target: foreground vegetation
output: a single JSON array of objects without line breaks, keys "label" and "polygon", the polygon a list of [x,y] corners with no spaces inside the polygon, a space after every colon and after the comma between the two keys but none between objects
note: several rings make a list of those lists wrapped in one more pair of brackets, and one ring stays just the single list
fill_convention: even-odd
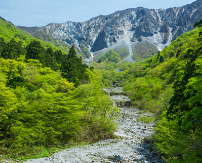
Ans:
[{"label": "foreground vegetation", "polygon": [[170,45],[152,57],[140,63],[136,63],[132,68],[121,73],[118,77],[124,81],[124,89],[132,100],[133,105],[143,110],[155,113],[158,119],[158,122],[155,128],[156,132],[154,138],[155,146],[158,151],[162,153],[162,156],[166,162],[202,162],[202,117],[202,110],[201,112],[202,100],[201,84],[202,76],[202,51],[201,28],[197,28],[192,31],[182,35]]},{"label": "foreground vegetation", "polygon": [[[113,137],[113,132],[115,128],[113,121],[114,114],[116,114],[116,109],[112,107],[108,97],[101,89],[99,81],[98,74],[95,75],[89,70],[90,78],[90,83],[81,85],[77,88],[75,88],[73,83],[69,83],[66,79],[62,78],[57,72],[45,67],[43,68],[39,62],[33,60],[28,63],[19,62],[7,59],[0,59],[0,71],[1,79],[0,83],[1,87],[0,96],[1,103],[0,110],[1,114],[0,123],[0,131],[1,145],[0,152],[6,154],[11,154],[15,156],[36,153],[41,150],[41,147],[49,147],[66,144],[73,142],[91,141],[91,142],[106,138]],[[12,88],[14,83],[16,83],[16,87]]]},{"label": "foreground vegetation", "polygon": [[[52,45],[48,47],[44,46],[50,44],[42,42],[23,34],[18,37],[10,38],[12,34],[21,32],[8,22],[4,22],[0,25],[2,30],[8,28],[7,32],[2,35],[0,47],[0,125],[0,151],[1,155],[9,157],[16,158],[36,155],[40,153],[48,153],[46,149],[62,148],[64,146],[80,143],[89,142],[95,142],[102,139],[113,138],[115,129],[114,119],[118,112],[117,108],[114,108],[108,96],[104,92],[102,88],[102,75],[92,68],[89,69],[87,65],[83,64],[81,58],[78,58],[74,47],[71,47],[68,55]],[[21,39],[24,35],[24,41]]]}]

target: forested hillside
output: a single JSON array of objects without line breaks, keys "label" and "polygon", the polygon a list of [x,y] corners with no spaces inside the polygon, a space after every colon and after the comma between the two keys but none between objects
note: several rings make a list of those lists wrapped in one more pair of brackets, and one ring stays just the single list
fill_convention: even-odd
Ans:
[{"label": "forested hillside", "polygon": [[69,46],[64,46],[62,43],[62,45],[59,43],[55,45],[51,44],[52,43],[45,42],[35,38],[30,34],[22,30],[17,29],[14,25],[9,22],[5,21],[4,19],[0,18],[0,38],[3,38],[3,41],[7,42],[14,38],[15,38],[16,41],[20,41],[22,42],[22,46],[25,46],[33,40],[35,40],[40,41],[40,42],[44,48],[46,48],[50,47],[54,49],[55,50],[61,50],[65,52],[66,53],[68,53],[69,49]]},{"label": "forested hillside", "polygon": [[102,88],[102,77],[97,71],[92,68],[89,69],[87,65],[82,62],[81,58],[78,58],[73,45],[70,49],[68,55],[53,45],[36,39],[17,29],[12,24],[0,19],[0,35],[1,39],[0,48],[0,152],[2,156],[13,157],[30,156],[42,153],[52,147],[70,145],[85,142],[94,142],[103,139],[114,137],[115,125],[113,121],[118,111],[112,104],[107,94],[105,94]]},{"label": "forested hillside", "polygon": [[201,82],[202,78],[202,49],[201,28],[195,28],[193,31],[183,34],[163,50],[152,57],[142,62],[132,65],[132,67],[117,75],[116,79],[123,81],[124,89],[131,99],[134,106],[143,110],[156,113],[158,120],[156,127],[156,134],[154,138],[156,149],[162,153],[162,157],[168,162],[201,162],[202,160],[202,108],[202,94],[201,90],[202,86]]},{"label": "forested hillside", "polygon": [[183,34],[174,41],[167,47],[153,56],[141,62],[133,63],[122,62],[117,64],[108,61],[108,64],[101,63],[97,64],[93,63],[93,66],[99,69],[103,76],[105,85],[111,85],[113,81],[121,81],[121,86],[124,86],[124,90],[130,98],[133,106],[147,112],[155,113],[157,123],[155,129],[155,136],[151,140],[166,162],[201,162],[202,160],[202,111],[201,104],[202,106],[202,94],[201,90],[202,86],[201,82],[202,78],[201,74],[202,70],[202,33],[201,22],[195,24],[199,27],[187,33]]}]

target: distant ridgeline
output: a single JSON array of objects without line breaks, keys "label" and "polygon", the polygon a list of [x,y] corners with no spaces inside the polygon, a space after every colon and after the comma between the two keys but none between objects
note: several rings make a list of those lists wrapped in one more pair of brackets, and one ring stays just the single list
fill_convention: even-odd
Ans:
[{"label": "distant ridgeline", "polygon": [[113,138],[115,129],[114,119],[117,114],[118,110],[113,107],[109,98],[104,92],[102,88],[102,77],[97,71],[92,68],[88,69],[87,65],[82,63],[82,59],[78,57],[73,45],[68,51],[68,55],[63,52],[60,47],[56,47],[52,44],[34,38],[29,34],[18,29],[10,23],[0,18],[0,154],[1,152],[0,163],[4,157],[10,158],[11,157],[16,158],[37,155],[45,156],[43,152],[51,154],[53,148],[85,142],[94,142],[102,139]]},{"label": "distant ridgeline", "polygon": [[[83,52],[83,56],[89,58],[92,52],[95,57],[104,54],[109,50],[112,49],[123,58],[132,53],[134,54],[133,58],[137,61],[140,61],[156,53],[157,50],[161,50],[168,45],[183,33],[187,32],[193,29],[193,25],[202,18],[202,0],[196,0],[195,2],[180,7],[176,7],[165,9],[149,9],[141,7],[127,9],[122,11],[118,11],[109,15],[101,15],[84,22],[73,22],[69,21],[60,24],[56,23],[51,23],[45,26],[36,28],[34,27],[17,27],[31,33],[34,37],[41,38],[45,40],[49,37],[66,42],[70,45],[73,44],[78,47]],[[145,51],[139,49],[139,46],[144,47]],[[150,52],[148,54],[148,46]]]}]

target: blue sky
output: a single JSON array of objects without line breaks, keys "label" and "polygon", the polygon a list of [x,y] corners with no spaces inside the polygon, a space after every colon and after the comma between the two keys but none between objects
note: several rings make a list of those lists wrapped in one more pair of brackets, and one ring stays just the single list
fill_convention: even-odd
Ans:
[{"label": "blue sky", "polygon": [[123,10],[129,8],[143,7],[156,9],[161,8],[177,7],[185,5],[193,2],[196,0],[0,0],[0,16],[11,22],[16,25],[31,26],[41,26],[46,25],[50,23],[62,23],[67,21],[71,21],[80,22],[86,21],[93,17],[100,15],[107,15],[119,10]]}]

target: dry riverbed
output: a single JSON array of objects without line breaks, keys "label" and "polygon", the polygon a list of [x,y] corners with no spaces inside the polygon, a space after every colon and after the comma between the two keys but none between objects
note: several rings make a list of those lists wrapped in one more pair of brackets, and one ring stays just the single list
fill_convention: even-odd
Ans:
[{"label": "dry riverbed", "polygon": [[[151,136],[153,132],[153,128],[154,122],[147,121],[144,119],[152,119],[151,115],[147,113],[143,113],[137,109],[129,107],[121,108],[122,112],[118,120],[117,120],[120,125],[115,133],[119,138],[117,139],[110,139],[106,140],[90,145],[80,146],[67,149],[56,153],[52,156],[44,158],[36,159],[26,161],[26,163],[89,163],[93,162],[96,163],[107,162],[105,163],[119,162],[128,163],[126,162],[141,163],[165,163],[156,152],[152,150],[152,147],[147,144],[143,142],[144,138]],[[112,97],[112,99],[116,99],[116,97]],[[111,91],[117,90],[117,88],[113,90]]]}]

